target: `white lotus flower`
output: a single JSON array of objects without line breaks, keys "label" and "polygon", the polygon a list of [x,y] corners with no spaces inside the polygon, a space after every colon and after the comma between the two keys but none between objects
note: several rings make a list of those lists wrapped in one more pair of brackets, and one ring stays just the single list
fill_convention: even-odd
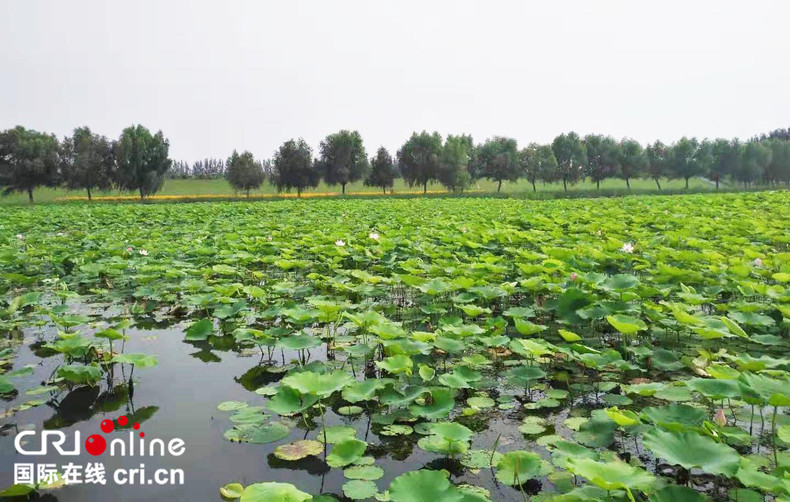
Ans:
[{"label": "white lotus flower", "polygon": [[270,241],[274,240],[273,239],[273,238],[270,234],[268,237],[267,235],[267,240]]},{"label": "white lotus flower", "polygon": [[633,253],[634,249],[634,245],[631,243],[625,243],[620,250],[626,253]]},{"label": "white lotus flower", "polygon": [[346,244],[343,240],[339,239],[340,240],[335,241],[335,245],[342,247],[346,245]]},{"label": "white lotus flower", "polygon": [[20,239],[24,239],[24,235],[20,234],[18,234],[17,233],[16,238],[22,240]]},{"label": "white lotus flower", "polygon": [[375,232],[371,232],[369,235],[369,238],[375,240],[379,240],[379,234]]},{"label": "white lotus flower", "polygon": [[144,249],[140,249],[139,252],[140,255],[144,256],[148,256],[148,251]]},{"label": "white lotus flower", "polygon": [[753,263],[754,263],[755,266],[760,267],[762,266],[762,260],[758,257],[759,258],[755,258]]}]

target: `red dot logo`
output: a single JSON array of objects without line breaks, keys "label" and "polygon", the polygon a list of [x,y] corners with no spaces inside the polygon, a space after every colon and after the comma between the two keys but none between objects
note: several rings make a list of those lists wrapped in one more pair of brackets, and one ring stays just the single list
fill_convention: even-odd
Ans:
[{"label": "red dot logo", "polygon": [[100,425],[102,432],[107,433],[111,433],[114,429],[114,424],[112,420],[103,420]]},{"label": "red dot logo", "polygon": [[87,452],[92,455],[95,456],[101,455],[106,449],[106,441],[101,435],[95,434],[88,437],[85,442],[85,447]]},{"label": "red dot logo", "polygon": [[126,416],[121,416],[117,419],[120,426],[126,426],[128,420]]},{"label": "red dot logo", "polygon": [[144,432],[140,432],[139,435],[142,439],[143,438],[145,437],[145,433]]},{"label": "red dot logo", "polygon": [[140,427],[139,423],[135,422],[132,427],[134,428],[132,429],[138,430]]}]

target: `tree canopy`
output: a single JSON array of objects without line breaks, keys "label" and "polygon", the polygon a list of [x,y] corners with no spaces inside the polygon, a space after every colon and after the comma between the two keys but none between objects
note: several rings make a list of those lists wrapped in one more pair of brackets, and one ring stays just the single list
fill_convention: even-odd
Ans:
[{"label": "tree canopy", "polygon": [[329,135],[320,145],[320,165],[324,174],[324,180],[329,184],[340,184],[342,188],[342,193],[345,194],[346,184],[360,180],[365,176],[369,168],[369,164],[361,135],[356,131],[341,130],[337,133]]},{"label": "tree canopy", "polygon": [[18,127],[0,132],[0,186],[5,194],[22,191],[27,192],[29,201],[33,203],[33,192],[36,187],[43,186],[55,186],[60,182],[58,165],[59,161],[58,153],[59,145],[55,136],[17,126]]},{"label": "tree canopy", "polygon": [[503,181],[515,181],[520,177],[522,165],[519,158],[518,147],[515,139],[502,137],[495,137],[486,141],[480,148],[478,153],[479,159],[481,176],[489,179],[498,183],[497,191],[501,192],[501,186]]},{"label": "tree canopy", "polygon": [[397,153],[397,159],[404,179],[410,186],[419,185],[423,186],[423,193],[427,193],[427,183],[436,179],[443,147],[441,135],[437,132],[431,133],[424,131],[420,133],[413,133],[409,140],[405,143]]},{"label": "tree canopy", "polygon": [[93,189],[107,190],[112,187],[115,176],[115,159],[113,142],[102,136],[92,133],[88,127],[75,128],[72,136],[65,138],[61,146],[61,157],[62,175],[66,188],[80,190],[86,190],[90,201]]},{"label": "tree canopy", "polygon": [[121,190],[138,191],[141,199],[160,190],[171,161],[168,156],[169,143],[160,130],[153,136],[148,129],[141,125],[135,125],[125,129],[115,146],[115,155],[118,169],[117,184]]},{"label": "tree canopy", "polygon": [[285,142],[275,153],[273,163],[273,181],[279,191],[296,189],[299,197],[305,188],[318,186],[321,176],[318,165],[313,159],[312,150],[302,138],[296,140],[292,139]]},{"label": "tree canopy", "polygon": [[248,198],[251,190],[256,189],[261,186],[264,180],[264,171],[260,162],[256,161],[252,153],[248,151],[244,151],[241,155],[235,149],[227,161],[227,178],[230,185],[237,191],[245,191]]}]

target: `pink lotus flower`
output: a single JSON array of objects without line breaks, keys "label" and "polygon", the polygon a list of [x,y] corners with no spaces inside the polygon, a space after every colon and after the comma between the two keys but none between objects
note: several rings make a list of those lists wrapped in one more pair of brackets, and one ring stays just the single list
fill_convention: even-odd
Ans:
[{"label": "pink lotus flower", "polygon": [[380,237],[378,233],[374,232],[372,232],[369,234],[369,238],[375,240],[379,240]]},{"label": "pink lotus flower", "polygon": [[753,262],[755,266],[760,267],[762,266],[762,260],[758,257],[759,258],[755,258]]},{"label": "pink lotus flower", "polygon": [[713,420],[719,427],[724,427],[727,423],[727,419],[724,413],[723,409],[720,408],[716,413]]},{"label": "pink lotus flower", "polygon": [[132,247],[128,247],[127,246],[126,251],[130,253],[133,252],[133,248]]},{"label": "pink lotus flower", "polygon": [[634,249],[634,245],[631,243],[625,243],[620,250],[626,253],[633,253],[635,248]]},{"label": "pink lotus flower", "polygon": [[570,280],[573,281],[574,281],[578,278],[578,274],[576,272],[572,272],[570,276]]}]

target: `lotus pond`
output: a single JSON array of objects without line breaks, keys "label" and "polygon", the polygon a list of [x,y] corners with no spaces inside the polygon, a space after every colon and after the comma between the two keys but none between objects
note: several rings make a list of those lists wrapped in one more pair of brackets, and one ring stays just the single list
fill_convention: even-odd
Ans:
[{"label": "lotus pond", "polygon": [[[537,201],[498,198],[280,201],[154,205],[78,205],[5,208],[0,215],[0,425],[0,482],[10,495],[41,500],[232,500],[270,502],[373,500],[401,502],[566,501],[614,501],[790,500],[790,192]],[[97,433],[109,422],[108,440],[129,433],[134,422],[150,437],[184,439],[185,453],[178,457],[145,457],[146,470],[182,468],[184,485],[13,484],[16,434],[24,430]],[[140,458],[102,456],[107,469],[140,464]],[[96,459],[84,452],[68,459],[77,463]],[[65,464],[52,450],[44,461]]]}]

